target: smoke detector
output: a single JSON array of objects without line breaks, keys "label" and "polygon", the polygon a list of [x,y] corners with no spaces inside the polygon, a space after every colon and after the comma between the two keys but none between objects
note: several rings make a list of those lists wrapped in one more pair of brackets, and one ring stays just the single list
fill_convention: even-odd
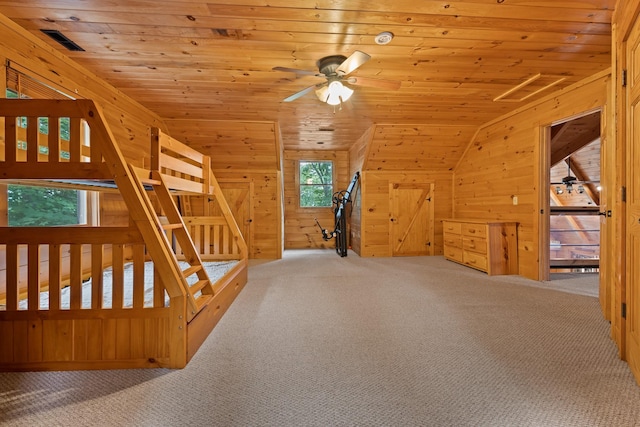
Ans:
[{"label": "smoke detector", "polygon": [[389,32],[382,32],[375,36],[375,42],[379,45],[385,45],[389,43],[390,43],[394,36],[393,33]]}]

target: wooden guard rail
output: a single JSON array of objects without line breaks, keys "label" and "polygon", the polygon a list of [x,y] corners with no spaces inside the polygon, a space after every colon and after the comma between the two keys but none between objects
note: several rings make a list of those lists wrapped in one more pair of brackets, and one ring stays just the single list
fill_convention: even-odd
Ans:
[{"label": "wooden guard rail", "polygon": [[[0,161],[2,165],[1,179],[73,179],[77,180],[110,179],[111,175],[103,160],[102,152],[100,148],[104,141],[97,141],[100,136],[92,134],[91,141],[84,138],[83,121],[86,117],[87,111],[94,103],[84,101],[40,100],[22,100],[12,99],[0,102],[0,121],[4,120],[4,128]],[[69,141],[63,139],[60,134],[60,118],[68,118],[70,122]],[[39,118],[48,118],[48,135],[39,132]],[[20,117],[26,117],[26,128],[17,125]],[[68,167],[60,168],[59,163],[65,163]],[[22,111],[26,115],[19,115]]]},{"label": "wooden guard rail", "polygon": [[[184,217],[183,219],[195,246],[199,252],[200,256],[203,261],[214,260],[235,260],[243,258],[241,254],[242,250],[239,244],[239,240],[234,237],[232,229],[228,224],[224,217]],[[179,260],[183,257],[182,251],[179,246],[175,248]],[[171,240],[171,230],[166,230],[170,240]]]},{"label": "wooden guard rail", "polygon": [[[148,261],[143,240],[137,229],[109,227],[101,228],[94,227],[18,228],[2,228],[1,234],[6,237],[0,247],[0,254],[4,255],[0,262],[6,269],[6,301],[6,311],[18,311],[20,302],[26,298],[27,304],[26,310],[97,309],[145,308],[144,300],[145,288],[144,263]],[[153,307],[165,307],[165,292],[161,280],[155,275],[147,282],[152,282]],[[112,268],[109,297],[104,288],[103,273],[105,265]],[[69,289],[68,304],[61,305],[61,289],[67,285]],[[133,273],[131,281],[125,283],[125,266],[132,263]],[[43,304],[39,299],[42,291],[49,291],[48,303]],[[90,291],[91,299],[87,298],[88,287],[83,286],[83,282],[91,277]],[[125,300],[132,301],[131,305],[125,304]]]}]

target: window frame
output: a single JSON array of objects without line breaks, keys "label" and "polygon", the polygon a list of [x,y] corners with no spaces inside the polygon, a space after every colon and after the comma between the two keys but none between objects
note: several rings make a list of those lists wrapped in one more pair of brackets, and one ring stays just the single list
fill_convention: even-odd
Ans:
[{"label": "window frame", "polygon": [[[332,208],[333,204],[333,196],[336,185],[336,179],[335,162],[330,159],[315,159],[311,160],[307,159],[301,159],[297,161],[296,178],[298,202],[298,208],[303,209],[323,209]],[[308,163],[328,163],[331,167],[331,183],[326,183],[313,184],[302,183],[301,174],[302,165]],[[330,197],[327,205],[319,206],[309,206],[303,205],[303,188],[307,187],[322,187],[330,185]]]}]

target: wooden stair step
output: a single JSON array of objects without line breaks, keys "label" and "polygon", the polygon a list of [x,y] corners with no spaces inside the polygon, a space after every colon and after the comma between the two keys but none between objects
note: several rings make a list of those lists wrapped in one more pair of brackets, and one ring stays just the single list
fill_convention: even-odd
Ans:
[{"label": "wooden stair step", "polygon": [[[143,178],[145,179],[140,179],[141,184],[144,186],[157,186],[161,185],[161,181],[149,178]],[[153,189],[148,189],[151,190]]]},{"label": "wooden stair step", "polygon": [[189,288],[192,295],[194,295],[198,292],[205,288],[209,283],[210,285],[210,281],[206,279],[202,279],[204,280],[200,280],[192,285]]},{"label": "wooden stair step", "polygon": [[167,224],[163,224],[162,227],[165,230],[179,229],[183,228],[183,225],[180,223],[171,223]]},{"label": "wooden stair step", "polygon": [[199,271],[202,270],[202,265],[193,265],[188,268],[182,271],[183,275],[185,278],[189,277]]}]

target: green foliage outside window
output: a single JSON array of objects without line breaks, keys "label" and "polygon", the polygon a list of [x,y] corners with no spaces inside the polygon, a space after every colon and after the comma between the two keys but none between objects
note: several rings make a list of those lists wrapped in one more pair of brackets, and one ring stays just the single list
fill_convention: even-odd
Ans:
[{"label": "green foliage outside window", "polygon": [[78,195],[76,190],[14,185],[8,185],[8,218],[9,226],[54,226],[78,224]]},{"label": "green foliage outside window", "polygon": [[333,185],[332,161],[302,161],[299,163],[300,177],[300,207],[332,207]]}]

